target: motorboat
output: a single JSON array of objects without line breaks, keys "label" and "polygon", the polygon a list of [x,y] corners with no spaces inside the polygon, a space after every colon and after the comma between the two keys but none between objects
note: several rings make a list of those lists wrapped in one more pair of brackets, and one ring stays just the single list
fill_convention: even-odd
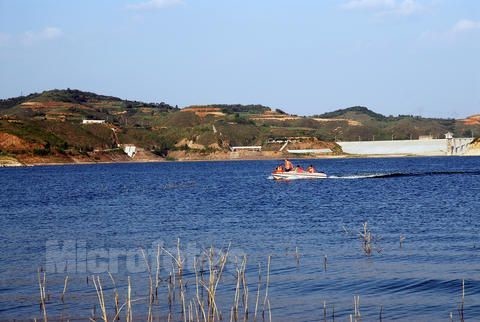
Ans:
[{"label": "motorboat", "polygon": [[297,171],[281,172],[275,171],[271,173],[274,180],[288,180],[309,179],[323,179],[328,178],[326,174],[322,172],[312,172],[314,173],[306,172],[295,172]]}]

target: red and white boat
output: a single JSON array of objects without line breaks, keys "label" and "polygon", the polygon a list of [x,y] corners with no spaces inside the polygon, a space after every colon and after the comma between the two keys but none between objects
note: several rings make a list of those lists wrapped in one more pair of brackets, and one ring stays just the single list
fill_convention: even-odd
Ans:
[{"label": "red and white boat", "polygon": [[284,172],[279,172],[275,171],[271,173],[274,180],[288,180],[309,179],[323,179],[328,178],[326,174],[322,172],[316,172],[312,173],[306,172],[298,172],[294,171]]}]

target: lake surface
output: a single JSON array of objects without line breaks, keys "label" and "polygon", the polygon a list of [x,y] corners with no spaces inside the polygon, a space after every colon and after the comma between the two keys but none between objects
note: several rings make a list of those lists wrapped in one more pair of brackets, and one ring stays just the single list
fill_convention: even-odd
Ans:
[{"label": "lake surface", "polygon": [[[125,290],[126,276],[131,276],[134,296],[145,294],[146,274],[139,269],[141,259],[128,267],[128,256],[142,247],[148,252],[158,243],[174,252],[178,238],[187,257],[197,255],[210,245],[226,248],[230,243],[231,254],[248,255],[247,275],[251,301],[255,300],[258,266],[266,273],[268,257],[271,255],[269,297],[273,321],[317,321],[323,319],[323,307],[326,302],[328,320],[347,321],[354,310],[354,296],[359,296],[362,321],[378,321],[382,310],[383,321],[450,321],[450,311],[455,320],[459,320],[458,308],[462,300],[462,279],[465,285],[464,312],[466,320],[480,320],[480,157],[437,157],[429,158],[341,159],[293,161],[306,166],[310,163],[332,177],[323,180],[279,182],[269,179],[269,174],[279,161],[255,161],[83,165],[0,169],[0,320],[41,318],[37,269],[47,270],[48,316],[88,319],[97,300],[94,286],[86,281],[87,276],[100,274],[109,297],[112,291],[106,271],[112,271],[120,290]],[[359,234],[365,221],[376,240],[371,256],[364,254]],[[221,288],[224,320],[228,320],[235,285]],[[74,243],[74,263],[60,260],[54,256],[55,251]],[[98,259],[97,263],[79,262],[79,248]],[[63,304],[59,298],[67,274],[70,280]],[[236,275],[232,264],[226,267],[225,284]],[[185,275],[192,279],[193,264],[186,259]],[[107,259],[115,252],[120,253],[118,265]],[[143,314],[145,305],[138,302],[135,311]],[[56,261],[58,270],[52,273],[51,260]],[[399,241],[402,234],[405,238],[402,248]]]}]

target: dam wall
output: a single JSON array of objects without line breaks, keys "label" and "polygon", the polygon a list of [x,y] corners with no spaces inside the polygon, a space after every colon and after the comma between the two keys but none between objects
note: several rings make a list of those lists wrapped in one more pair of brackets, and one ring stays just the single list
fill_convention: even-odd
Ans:
[{"label": "dam wall", "polygon": [[454,155],[464,155],[468,150],[468,145],[472,142],[473,138],[455,138],[453,139],[441,139],[419,140],[399,140],[377,141],[361,141],[337,142],[345,153],[360,155],[408,155],[431,156]]}]

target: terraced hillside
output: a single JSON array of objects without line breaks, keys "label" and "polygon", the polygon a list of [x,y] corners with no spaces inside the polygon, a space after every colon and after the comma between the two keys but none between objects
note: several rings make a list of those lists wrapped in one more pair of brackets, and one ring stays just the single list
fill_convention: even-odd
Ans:
[{"label": "terraced hillside", "polygon": [[459,136],[469,136],[480,133],[480,123],[478,115],[464,120],[423,118],[409,115],[385,116],[374,112],[364,107],[354,107],[309,117],[288,114],[281,110],[259,105],[233,105],[217,104],[201,106],[191,106],[180,109],[165,103],[146,103],[75,90],[66,89],[45,91],[24,96],[0,100],[0,155],[14,157],[26,163],[44,162],[125,161],[129,159],[119,147],[131,143],[140,149],[145,159],[165,158],[179,151],[186,153],[204,155],[215,153],[227,153],[231,146],[262,146],[262,151],[279,152],[284,145],[277,142],[290,142],[289,148],[309,149],[328,148],[338,154],[342,150],[333,142],[340,140],[416,139],[420,136],[442,137],[447,131]]}]

